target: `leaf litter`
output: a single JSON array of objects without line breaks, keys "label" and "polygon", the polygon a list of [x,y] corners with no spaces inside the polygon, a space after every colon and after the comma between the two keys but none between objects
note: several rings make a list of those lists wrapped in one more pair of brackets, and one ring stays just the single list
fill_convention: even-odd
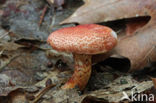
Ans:
[{"label": "leaf litter", "polygon": [[[48,5],[48,9],[45,14],[40,26],[38,24],[40,20],[41,15],[45,5],[47,5],[47,1],[30,0],[26,1],[20,0],[7,0],[1,4],[2,14],[0,18],[1,29],[3,32],[0,36],[0,59],[1,63],[0,67],[2,67],[0,75],[1,87],[7,91],[0,91],[0,103],[15,103],[19,102],[46,103],[74,103],[76,102],[81,103],[85,103],[85,101],[91,101],[86,103],[92,103],[92,99],[98,103],[98,101],[103,102],[103,101],[112,102],[116,101],[119,102],[123,91],[127,88],[135,86],[139,91],[139,93],[149,90],[153,86],[150,80],[138,82],[129,74],[125,73],[121,73],[113,69],[103,68],[103,66],[108,66],[106,61],[106,65],[102,65],[99,67],[100,63],[94,63],[95,69],[92,74],[93,81],[89,81],[89,85],[82,94],[77,88],[70,90],[64,90],[60,89],[61,85],[65,83],[72,74],[73,69],[73,62],[72,55],[67,53],[58,52],[50,48],[45,42],[49,33],[53,31],[63,27],[73,26],[76,24],[63,25],[59,25],[59,23],[72,13],[78,6],[82,5],[81,1],[76,1],[68,0],[64,3],[61,3],[63,1],[58,1],[63,9],[61,10],[56,10],[52,5]],[[96,23],[116,20],[121,19],[134,17],[139,16],[151,16],[150,21],[144,26],[140,29],[136,26],[137,30],[131,33],[135,36],[121,36],[119,31],[119,43],[112,53],[118,55],[126,57],[130,60],[131,66],[130,65],[131,70],[143,67],[147,64],[147,59],[151,62],[155,60],[155,49],[153,45],[155,42],[155,38],[154,33],[155,25],[154,21],[155,15],[150,12],[154,10],[154,0],[143,2],[140,0],[125,1],[121,0],[112,0],[103,2],[104,4],[101,3],[101,0],[96,1],[90,0],[85,0],[85,4],[77,10],[78,14],[75,14],[61,23],[67,23],[76,22],[81,24],[90,23]],[[127,51],[132,45],[134,50],[142,52],[145,55],[136,56],[140,58],[138,60],[135,55],[139,55],[138,53],[131,56]],[[127,15],[127,8],[131,7],[128,3],[133,3],[135,1],[134,7]],[[26,97],[26,93],[33,96],[32,100],[28,100]],[[47,64],[50,60],[54,65],[50,68],[47,67]],[[107,5],[106,7],[100,6],[101,8],[93,11],[92,9],[99,7],[99,5]],[[61,70],[54,64],[62,65],[63,70]],[[144,38],[145,36],[147,39],[144,45],[141,42]],[[51,81],[50,86],[46,86],[49,79]],[[127,83],[123,84],[120,81],[124,79]],[[128,95],[130,95],[131,89],[127,90]],[[97,86],[96,90],[89,89]],[[68,64],[64,68],[62,63]],[[140,66],[138,66],[135,64],[145,64]],[[125,35],[125,31],[124,30],[121,32]],[[134,41],[140,45],[135,45]],[[144,48],[146,44],[149,48]],[[107,57],[113,54],[109,53]],[[124,3],[123,7],[119,6]],[[105,73],[105,72],[109,72],[109,75]],[[105,60],[105,57],[100,59]],[[128,25],[130,28],[131,30],[131,25]],[[57,62],[61,60],[63,62]],[[73,9],[73,4],[75,6]],[[152,5],[151,7],[147,5]],[[113,6],[115,8],[110,8]],[[95,7],[91,9],[90,7]],[[106,12],[109,10],[111,12]],[[100,78],[103,76],[105,78]],[[96,57],[99,59],[99,56]],[[96,18],[93,16],[97,16]],[[109,81],[105,83],[105,81]],[[104,100],[98,99],[100,98]],[[118,14],[116,13],[121,12]],[[135,53],[134,51],[131,52]]]}]

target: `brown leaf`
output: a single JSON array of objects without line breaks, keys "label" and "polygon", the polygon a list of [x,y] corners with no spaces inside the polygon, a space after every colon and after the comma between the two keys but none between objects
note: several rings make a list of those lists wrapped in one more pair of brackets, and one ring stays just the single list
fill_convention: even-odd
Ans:
[{"label": "brown leaf", "polygon": [[5,50],[10,51],[17,50],[19,48],[24,47],[24,46],[16,44],[17,43],[11,42],[4,42],[0,43],[0,50]]},{"label": "brown leaf", "polygon": [[10,56],[8,57],[7,55],[3,55],[3,51],[1,54],[0,52],[0,71],[2,71],[4,67],[5,67],[13,60],[17,57],[18,57],[18,55]]},{"label": "brown leaf", "polygon": [[149,24],[147,25],[143,28],[137,31],[136,35],[130,36],[132,37],[125,38],[119,41],[119,42],[116,48],[115,49],[115,53],[124,57],[128,58],[130,61],[131,65],[131,69],[134,70],[141,68],[143,68],[148,63],[156,61],[156,37],[155,32],[156,34],[154,18],[153,17]]},{"label": "brown leaf", "polygon": [[149,10],[150,5],[156,4],[154,3],[156,2],[155,0],[151,0],[145,1],[144,2],[141,0],[95,0],[87,0],[87,2],[85,2],[85,4],[75,11],[75,13],[71,15],[71,16],[62,22],[60,23],[62,24],[67,23],[71,23],[75,22],[80,24],[84,24],[95,23],[102,22],[111,21],[119,19],[135,17],[141,16],[145,16],[149,15],[148,8]]},{"label": "brown leaf", "polygon": [[3,74],[0,74],[0,96],[7,96],[9,92],[10,93],[12,91],[17,89],[17,87],[15,86],[10,86],[11,77],[10,79],[7,75]]},{"label": "brown leaf", "polygon": [[153,78],[151,77],[152,80],[155,88],[156,88],[156,78]]},{"label": "brown leaf", "polygon": [[29,101],[27,101],[24,93],[19,91],[20,90],[16,90],[16,91],[11,92],[9,96],[10,96],[10,103],[27,103]]},{"label": "brown leaf", "polygon": [[[117,47],[115,49],[115,53],[124,57],[128,58],[130,61],[131,65],[131,69],[130,71],[136,70],[142,68],[148,64],[149,63],[156,61],[156,34],[155,36],[156,30],[156,23],[155,19],[156,19],[155,15],[156,13],[156,9],[154,4],[150,4],[151,5],[144,5],[144,8],[146,8],[146,12],[151,16],[151,20],[142,28],[137,30],[135,33],[137,35],[134,35],[130,37],[119,40]],[[154,0],[151,0],[151,3],[154,1]],[[147,1],[146,3],[149,4]]]},{"label": "brown leaf", "polygon": [[136,31],[137,29],[141,28],[147,24],[150,18],[144,17],[141,18],[140,16],[139,18],[135,18],[127,21],[126,24],[126,35],[129,36],[133,35]]},{"label": "brown leaf", "polygon": [[[92,97],[92,99],[94,98],[98,100],[100,97],[100,100],[107,101],[105,100],[110,101],[106,103],[111,103],[113,102],[118,103],[122,101],[122,99],[121,99],[123,96],[123,91],[129,96],[131,96],[131,93],[133,90],[134,94],[137,93],[141,93],[153,87],[152,81],[146,81],[140,82],[136,81],[130,76],[123,76],[119,78],[118,78],[110,83],[105,87],[109,87],[110,88],[102,89],[98,90],[90,92],[91,93],[87,93],[81,96],[73,98],[73,101],[78,101],[78,103],[84,103],[85,99],[88,97]],[[119,84],[121,80],[122,79],[124,78],[128,83],[124,84]],[[137,90],[139,91],[135,91],[134,88]]]}]

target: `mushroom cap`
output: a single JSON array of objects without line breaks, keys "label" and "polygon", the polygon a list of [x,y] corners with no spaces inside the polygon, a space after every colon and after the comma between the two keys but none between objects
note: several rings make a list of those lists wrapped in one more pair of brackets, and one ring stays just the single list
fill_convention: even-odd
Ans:
[{"label": "mushroom cap", "polygon": [[52,47],[54,49],[58,51],[73,52],[71,53],[82,54],[97,54],[104,53],[112,49],[117,43],[117,34],[110,28],[105,26],[94,24],[86,24],[84,25],[80,25],[73,27],[68,27],[60,29],[50,34],[47,41]]}]

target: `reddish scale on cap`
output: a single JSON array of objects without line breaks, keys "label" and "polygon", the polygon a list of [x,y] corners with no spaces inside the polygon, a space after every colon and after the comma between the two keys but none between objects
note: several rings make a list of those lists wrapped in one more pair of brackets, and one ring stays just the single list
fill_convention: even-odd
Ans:
[{"label": "reddish scale on cap", "polygon": [[113,34],[114,32],[113,30],[107,27],[95,24],[86,24],[84,25],[80,25],[75,27],[71,27],[63,28],[52,33],[48,38],[48,43],[55,49],[59,51],[63,51],[75,53],[80,54],[94,54],[103,53],[108,51],[112,49],[117,43],[117,39],[115,35]]}]

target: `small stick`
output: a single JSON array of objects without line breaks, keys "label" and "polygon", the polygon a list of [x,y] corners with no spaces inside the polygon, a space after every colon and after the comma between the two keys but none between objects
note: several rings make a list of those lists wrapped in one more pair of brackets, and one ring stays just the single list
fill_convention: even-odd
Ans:
[{"label": "small stick", "polygon": [[6,34],[0,35],[0,39],[4,38],[5,36],[9,34],[9,32],[4,33]]},{"label": "small stick", "polygon": [[[1,72],[3,68],[7,66],[7,65],[11,63],[11,61],[12,61],[21,55],[16,55],[12,57],[7,61],[6,62],[5,64],[0,66],[0,70]],[[1,53],[4,51],[1,51],[0,54],[1,56],[2,54]]]},{"label": "small stick", "polygon": [[42,13],[40,17],[40,20],[38,26],[39,26],[39,28],[42,23],[46,12],[48,8],[48,5],[44,5],[46,6],[44,7]]},{"label": "small stick", "polygon": [[46,87],[42,90],[41,91],[35,98],[35,100],[31,103],[37,103],[40,98],[49,90],[55,86],[57,85],[53,84],[51,85],[50,85]]}]

